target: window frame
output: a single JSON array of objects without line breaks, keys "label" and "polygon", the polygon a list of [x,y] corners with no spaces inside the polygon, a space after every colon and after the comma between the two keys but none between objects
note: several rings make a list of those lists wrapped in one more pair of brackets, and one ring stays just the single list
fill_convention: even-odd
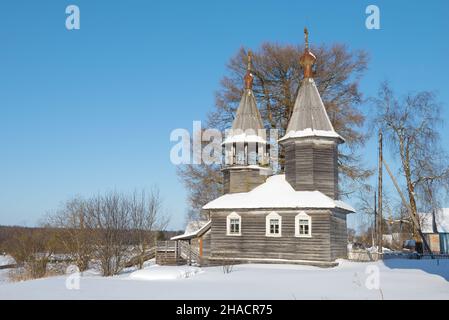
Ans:
[{"label": "window frame", "polygon": [[[304,211],[300,211],[295,217],[295,237],[304,238],[311,238],[312,236],[312,217],[305,212]],[[300,220],[306,220],[308,223],[308,234],[301,234],[300,231],[300,225],[304,225],[305,224],[300,224]]]},{"label": "window frame", "polygon": [[[272,211],[274,212],[272,212],[266,216],[266,228],[265,233],[267,237],[282,237],[282,216],[281,216],[276,212]],[[271,220],[278,220],[279,232],[280,233],[271,233]]]},{"label": "window frame", "polygon": [[[226,229],[226,235],[229,236],[241,236],[242,232],[242,221],[241,216],[236,213],[237,212],[233,212],[227,216],[226,223],[227,224]],[[238,233],[234,232],[231,232],[231,220],[238,220],[239,230],[238,230],[239,232]]]}]

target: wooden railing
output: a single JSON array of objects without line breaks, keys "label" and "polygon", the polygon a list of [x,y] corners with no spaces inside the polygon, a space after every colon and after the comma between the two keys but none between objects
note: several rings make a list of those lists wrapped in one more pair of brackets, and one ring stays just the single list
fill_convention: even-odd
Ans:
[{"label": "wooden railing", "polygon": [[200,260],[199,250],[197,248],[193,247],[186,241],[158,241],[156,248],[156,259],[159,264],[182,264],[186,263],[190,265],[195,264],[199,264]]},{"label": "wooden railing", "polygon": [[176,249],[176,241],[158,241],[157,244],[157,251],[175,251]]},{"label": "wooden railing", "polygon": [[199,252],[197,249],[191,246],[186,242],[184,241],[179,241],[179,252],[180,256],[184,259],[187,260],[188,264],[199,264],[200,257]]}]

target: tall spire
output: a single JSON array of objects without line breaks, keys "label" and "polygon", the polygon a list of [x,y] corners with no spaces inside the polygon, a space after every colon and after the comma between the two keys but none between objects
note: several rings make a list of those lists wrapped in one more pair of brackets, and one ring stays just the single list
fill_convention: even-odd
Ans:
[{"label": "tall spire", "polygon": [[271,174],[271,170],[268,166],[269,162],[268,148],[262,119],[256,103],[256,99],[252,90],[253,82],[252,66],[251,62],[252,58],[252,53],[248,50],[247,59],[247,69],[244,78],[244,84],[245,88],[233,122],[232,127],[226,134],[226,138],[222,144],[224,147],[225,161],[223,169],[223,186],[224,193],[235,193],[248,192],[266,181],[267,175]]},{"label": "tall spire", "polygon": [[[258,131],[264,128],[262,119],[259,111],[257,107],[256,100],[252,91],[253,79],[254,77],[252,73],[252,52],[248,50],[247,59],[247,68],[246,73],[244,77],[244,81],[245,89],[243,94],[232,125],[233,134],[224,141],[226,142],[233,141],[232,137],[236,135],[241,135],[242,132],[246,132],[248,130],[252,130],[254,131],[253,135],[257,135]],[[238,133],[240,129],[241,133]]]},{"label": "tall spire", "polygon": [[245,74],[244,79],[245,90],[243,94],[238,108],[236,114],[232,127],[233,130],[241,130],[245,133],[245,130],[254,130],[257,135],[258,130],[264,129],[261,116],[257,107],[255,98],[253,92],[252,93],[253,79],[254,77],[252,73],[252,54],[251,50],[248,50],[247,57],[247,69]]},{"label": "tall spire", "polygon": [[309,36],[308,29],[304,28],[305,47],[303,55],[300,58],[300,65],[303,67],[304,71],[304,78],[312,78],[313,76],[312,66],[315,64],[316,58],[314,54],[310,51],[309,46]]},{"label": "tall spire", "polygon": [[317,58],[310,52],[307,29],[304,29],[305,49],[300,59],[300,63],[304,70],[304,78],[301,83],[292,113],[284,136],[279,141],[285,147],[285,171],[286,179],[296,191],[319,191],[334,199],[338,199],[338,144],[343,143],[343,138],[335,131],[326,111],[313,77],[312,67]]},{"label": "tall spire", "polygon": [[247,69],[245,77],[244,76],[245,89],[252,89],[253,82],[253,78],[254,78],[251,72],[252,56],[252,52],[250,51],[248,51],[247,58]]},{"label": "tall spire", "polygon": [[301,83],[291,117],[290,117],[285,136],[280,141],[292,138],[318,136],[330,138],[335,138],[342,143],[343,140],[335,131],[327,113],[313,78],[312,67],[317,59],[311,52],[309,46],[308,31],[306,27],[304,30],[305,48],[303,53],[300,58],[300,63],[304,70],[304,79]]}]

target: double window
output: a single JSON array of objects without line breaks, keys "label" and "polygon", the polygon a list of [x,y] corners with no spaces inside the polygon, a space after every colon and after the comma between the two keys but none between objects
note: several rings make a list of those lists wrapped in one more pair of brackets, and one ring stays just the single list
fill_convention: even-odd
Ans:
[{"label": "double window", "polygon": [[231,220],[230,218],[230,233],[233,234],[240,234],[240,219],[236,218],[232,218]]},{"label": "double window", "polygon": [[266,216],[266,236],[273,237],[280,237],[282,234],[282,217],[278,214],[275,212],[273,212]]},{"label": "double window", "polygon": [[232,236],[240,236],[241,234],[241,217],[235,212],[233,212],[227,216],[227,235]]},{"label": "double window", "polygon": [[279,219],[270,219],[269,223],[270,227],[270,234],[275,235],[280,234],[280,228]]},{"label": "double window", "polygon": [[312,236],[312,221],[311,217],[304,212],[302,210],[295,218],[295,236],[298,237],[302,237],[306,238]]}]

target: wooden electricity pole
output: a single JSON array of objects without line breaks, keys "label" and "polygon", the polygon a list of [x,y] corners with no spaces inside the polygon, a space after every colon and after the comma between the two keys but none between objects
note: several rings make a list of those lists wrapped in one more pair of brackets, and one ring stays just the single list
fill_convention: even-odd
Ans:
[{"label": "wooden electricity pole", "polygon": [[409,215],[412,221],[414,229],[417,230],[417,231],[421,238],[424,244],[424,248],[429,252],[433,260],[434,257],[431,251],[427,241],[421,229],[418,221],[414,214],[412,209],[409,203],[402,192],[396,179],[393,175],[387,163],[383,159],[383,163],[395,187],[401,198],[403,204],[407,209],[409,213]]},{"label": "wooden electricity pole", "polygon": [[377,216],[376,214],[377,220],[377,241],[378,253],[382,255],[382,182],[383,184],[382,177],[383,166],[382,135],[382,131],[379,131],[379,146],[378,175],[378,199]]},{"label": "wooden electricity pole", "polygon": [[377,243],[377,191],[374,191],[374,220],[372,228],[371,237],[372,235],[372,247],[374,247]]}]

